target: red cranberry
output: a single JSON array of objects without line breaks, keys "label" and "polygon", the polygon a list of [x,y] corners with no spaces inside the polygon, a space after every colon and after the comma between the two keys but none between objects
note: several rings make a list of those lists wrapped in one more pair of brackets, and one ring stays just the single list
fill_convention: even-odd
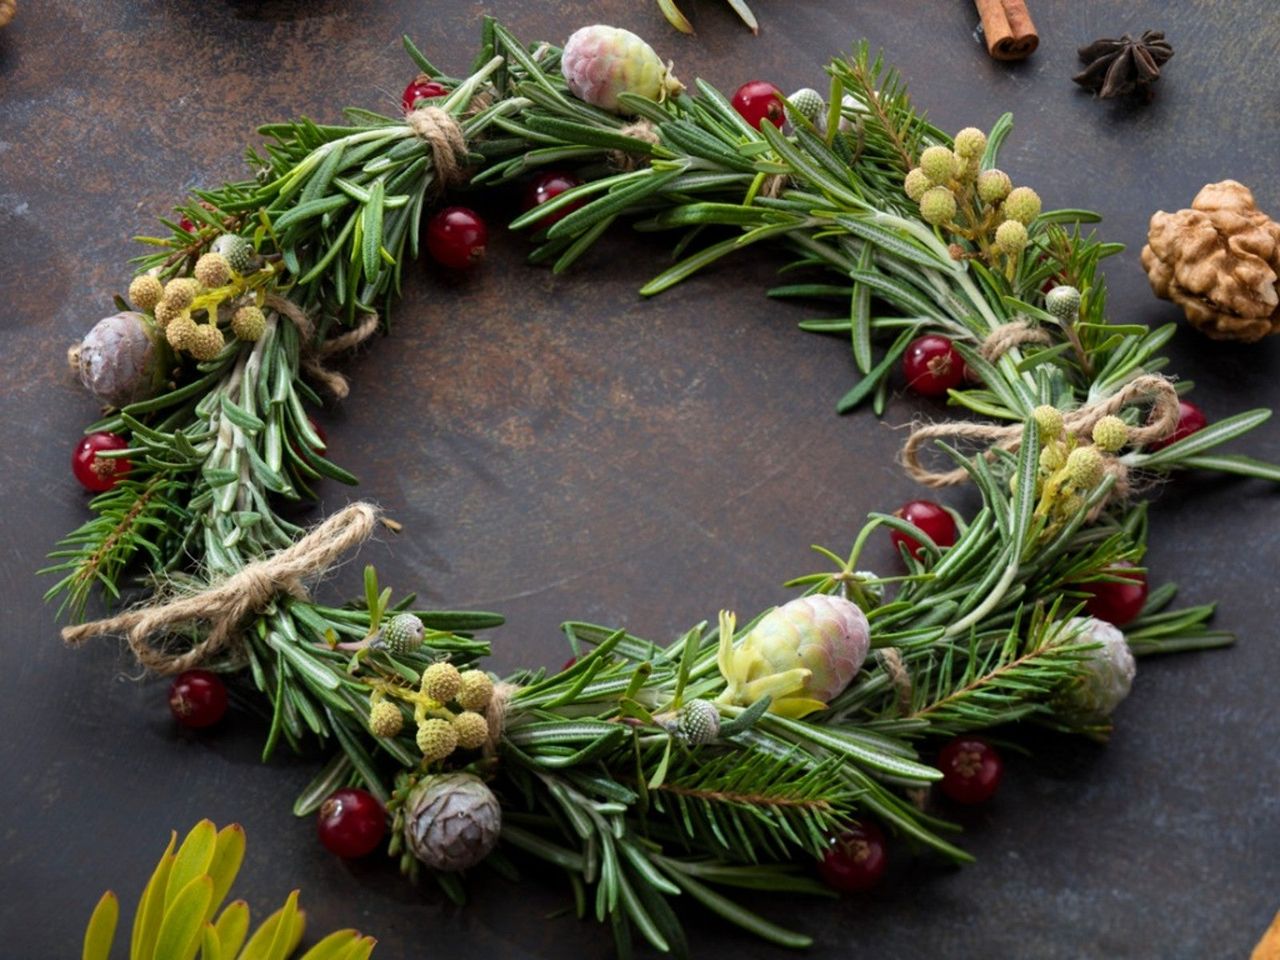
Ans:
[{"label": "red cranberry", "polygon": [[190,728],[205,728],[217,723],[225,714],[229,703],[226,687],[217,675],[206,670],[191,670],[178,675],[170,686],[168,698],[169,706],[174,717],[179,723]]},{"label": "red cranberry", "polygon": [[1184,399],[1179,399],[1179,415],[1176,428],[1169,436],[1161,440],[1151,442],[1148,446],[1149,450],[1153,451],[1162,449],[1195,433],[1207,426],[1208,422],[1206,415],[1196,404]]},{"label": "red cranberry", "polygon": [[427,224],[427,249],[431,256],[442,265],[457,270],[469,269],[484,258],[488,234],[486,223],[473,210],[459,206],[452,206],[439,210]]},{"label": "red cranberry", "polygon": [[346,788],[334,792],[322,804],[318,812],[317,829],[319,840],[330,852],[344,859],[355,859],[369,854],[381,844],[386,832],[386,813],[377,799],[367,791],[356,788]]},{"label": "red cranberry", "polygon": [[[939,505],[931,501],[915,500],[905,504],[895,512],[895,516],[907,521],[922,531],[940,548],[953,547],[957,537],[957,525],[951,514]],[[891,529],[890,536],[896,551],[900,545],[905,545],[914,559],[920,559],[923,546],[920,542],[896,529]]]},{"label": "red cranberry", "polygon": [[131,465],[129,459],[101,457],[97,455],[102,452],[126,449],[128,445],[123,437],[109,432],[98,432],[87,435],[81,439],[73,451],[72,468],[74,476],[86,490],[97,493],[111,489],[123,475],[129,472]]},{"label": "red cranberry", "polygon": [[[540,173],[531,180],[525,191],[522,206],[523,211],[529,211],[548,202],[566,191],[581,185],[582,181],[570,173],[552,170]],[[582,206],[585,201],[580,200],[568,204],[540,218],[537,222],[541,228],[548,228]]]},{"label": "red cranberry", "polygon": [[940,396],[959,386],[965,380],[966,370],[963,359],[949,339],[938,334],[928,334],[915,339],[908,346],[903,358],[903,370],[908,388],[918,393],[926,396]]},{"label": "red cranberry", "polygon": [[561,673],[568,670],[575,665],[578,659],[575,655],[566,660],[561,669]]},{"label": "red cranberry", "polygon": [[419,75],[407,85],[402,94],[402,105],[404,112],[408,113],[413,110],[417,101],[444,96],[448,91],[442,84],[423,75]]},{"label": "red cranberry", "polygon": [[1080,585],[1080,589],[1089,595],[1086,604],[1087,612],[1095,618],[1106,621],[1118,627],[1123,627],[1138,617],[1145,605],[1148,593],[1148,585],[1146,575],[1138,569],[1128,573],[1135,565],[1125,560],[1113,565],[1108,572],[1121,576],[1121,580],[1111,581],[1100,580]]},{"label": "red cranberry", "polygon": [[942,792],[953,801],[963,804],[978,804],[989,800],[997,790],[1003,774],[1003,761],[993,746],[980,739],[962,736],[951,740],[939,753],[938,766],[943,775],[940,785]]},{"label": "red cranberry", "polygon": [[182,216],[178,222],[178,226],[187,233],[191,234],[195,233],[196,229],[195,223],[185,216]]},{"label": "red cranberry", "polygon": [[757,80],[746,83],[739,87],[732,97],[731,103],[734,109],[753,127],[759,130],[763,121],[768,120],[776,127],[782,127],[785,120],[785,111],[782,99],[782,91],[774,85],[766,81]]},{"label": "red cranberry", "polygon": [[868,822],[854,825],[848,832],[834,842],[818,866],[819,875],[828,886],[840,892],[852,893],[870,890],[880,881],[887,864],[886,846],[883,834],[874,824]]}]

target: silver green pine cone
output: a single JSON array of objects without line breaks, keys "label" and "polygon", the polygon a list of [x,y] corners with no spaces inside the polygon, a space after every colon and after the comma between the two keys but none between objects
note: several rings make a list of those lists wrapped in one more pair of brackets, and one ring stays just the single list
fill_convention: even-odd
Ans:
[{"label": "silver green pine cone", "polygon": [[104,403],[119,407],[151,397],[162,387],[171,357],[153,323],[141,313],[126,310],[98,321],[71,354],[73,365],[81,383]]},{"label": "silver green pine cone", "polygon": [[404,809],[404,842],[415,858],[432,869],[447,872],[461,871],[477,865],[492,851],[498,840],[502,823],[501,809],[494,794],[479,777],[468,773],[450,773],[426,777],[415,786],[407,798]]},{"label": "silver green pine cone", "polygon": [[210,252],[221,255],[233,272],[240,275],[244,275],[252,272],[254,268],[254,252],[251,244],[239,235],[228,233],[224,233],[217,237],[210,246]]},{"label": "silver green pine cone", "polygon": [[714,704],[704,699],[694,699],[684,704],[678,714],[677,731],[680,737],[692,746],[699,746],[711,743],[718,737],[720,728],[720,714]]},{"label": "silver green pine cone", "polygon": [[1077,288],[1067,285],[1059,285],[1052,288],[1045,297],[1046,311],[1061,323],[1066,324],[1074,323],[1078,319],[1081,300],[1081,294]]},{"label": "silver green pine cone", "polygon": [[423,625],[417,616],[409,613],[401,613],[394,616],[381,627],[375,645],[398,657],[416,652],[422,646],[424,633]]},{"label": "silver green pine cone", "polygon": [[1112,624],[1093,618],[1075,618],[1067,624],[1067,630],[1078,631],[1071,642],[1082,644],[1098,644],[1086,654],[1082,665],[1082,673],[1071,681],[1058,695],[1055,706],[1059,712],[1072,721],[1082,723],[1104,723],[1129,693],[1136,671],[1136,663],[1123,633]]}]

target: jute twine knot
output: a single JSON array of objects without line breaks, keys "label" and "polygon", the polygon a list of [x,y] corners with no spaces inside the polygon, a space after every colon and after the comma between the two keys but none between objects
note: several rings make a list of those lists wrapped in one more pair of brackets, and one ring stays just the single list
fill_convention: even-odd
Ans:
[{"label": "jute twine knot", "polygon": [[[1127,441],[1134,446],[1144,446],[1168,436],[1177,428],[1179,412],[1178,395],[1172,382],[1162,375],[1145,374],[1135,378],[1113,394],[1064,414],[1064,429],[1077,436],[1089,436],[1094,425],[1105,416],[1116,414],[1128,406],[1149,402],[1152,408],[1144,425],[1129,428]],[[975,422],[949,421],[943,423],[915,425],[900,453],[900,460],[908,475],[921,484],[935,488],[963,484],[969,480],[969,473],[962,466],[940,472],[925,466],[921,460],[922,448],[937,439],[983,442],[987,448],[984,455],[991,460],[996,449],[1017,452],[1024,428],[1021,423],[1002,425]],[[1132,488],[1126,465],[1114,458],[1108,458],[1106,469],[1116,479],[1109,500],[1128,494]]]},{"label": "jute twine knot", "polygon": [[995,327],[983,341],[979,349],[980,355],[990,363],[994,363],[1009,350],[1028,343],[1047,344],[1052,342],[1048,332],[1023,320],[1016,320]]},{"label": "jute twine knot", "polygon": [[[620,135],[643,141],[651,145],[660,144],[660,137],[652,123],[646,119],[642,118],[625,126],[618,131]],[[608,156],[609,162],[613,168],[622,172],[633,171],[648,160],[647,154],[635,154],[622,149],[609,150]]]},{"label": "jute twine knot", "polygon": [[[221,652],[240,643],[238,632],[247,619],[261,612],[279,593],[306,599],[304,580],[321,575],[345,554],[371,537],[380,510],[371,504],[357,501],[325,520],[291,546],[248,565],[226,579],[193,592],[161,597],[115,616],[62,629],[62,639],[74,647],[89,640],[110,635],[123,635],[138,662],[146,669],[164,675],[178,674],[210,660]],[[209,625],[207,635],[182,654],[164,649],[163,640],[181,630],[202,623]]]},{"label": "jute twine knot", "polygon": [[482,749],[484,757],[490,758],[496,755],[506,723],[508,707],[511,697],[520,689],[518,685],[500,681],[495,686],[484,715],[488,726],[488,735]]},{"label": "jute twine knot", "polygon": [[784,174],[771,174],[766,176],[759,191],[759,195],[772,199],[776,199],[780,197],[787,185],[788,177]]},{"label": "jute twine knot", "polygon": [[334,355],[357,347],[375,333],[380,325],[377,313],[364,314],[358,325],[348,331],[317,344],[315,327],[307,313],[292,300],[270,293],[265,299],[264,305],[269,309],[287,318],[297,329],[302,346],[300,363],[304,372],[339,399],[345,399],[351,391],[346,377],[328,368],[324,361]]},{"label": "jute twine knot", "polygon": [[469,153],[462,127],[452,115],[437,106],[428,105],[412,111],[406,115],[406,122],[412,129],[415,135],[430,147],[437,182],[442,189],[465,182]]},{"label": "jute twine knot", "polygon": [[911,712],[913,689],[909,673],[906,668],[900,652],[895,647],[884,647],[878,651],[878,656],[897,693],[900,712],[905,716]]}]

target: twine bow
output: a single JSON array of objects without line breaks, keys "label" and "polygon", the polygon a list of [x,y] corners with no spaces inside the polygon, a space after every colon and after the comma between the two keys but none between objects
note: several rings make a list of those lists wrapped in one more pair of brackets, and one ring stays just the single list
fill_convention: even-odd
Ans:
[{"label": "twine bow", "polygon": [[[643,141],[651,145],[656,145],[660,143],[660,138],[652,123],[646,119],[642,118],[618,130],[620,135]],[[631,153],[623,149],[613,149],[608,152],[609,162],[613,168],[622,172],[629,172],[635,170],[647,157]]]},{"label": "twine bow", "polygon": [[498,747],[505,727],[509,703],[512,696],[520,689],[518,685],[500,681],[495,686],[484,715],[488,726],[488,735],[482,749],[484,757],[488,758],[496,756]]},{"label": "twine bow", "polygon": [[[357,501],[325,520],[291,546],[248,565],[226,579],[189,594],[172,596],[139,606],[112,617],[62,629],[62,639],[73,647],[98,637],[123,634],[138,662],[147,669],[163,675],[177,674],[205,662],[238,642],[237,632],[246,619],[261,611],[276,595],[282,593],[301,598],[308,596],[303,581],[321,575],[345,554],[371,537],[380,510],[371,504]],[[206,636],[180,655],[166,650],[159,643],[180,628],[203,622],[210,626]]]},{"label": "twine bow", "polygon": [[[1177,427],[1179,411],[1178,395],[1171,381],[1162,375],[1146,374],[1135,378],[1114,394],[1064,414],[1064,427],[1073,434],[1087,436],[1098,421],[1136,403],[1150,400],[1151,410],[1145,425],[1129,429],[1128,439],[1133,445],[1141,446],[1168,437]],[[962,467],[941,471],[926,467],[921,460],[922,447],[938,439],[982,441],[987,447],[986,456],[990,458],[994,449],[1016,452],[1020,445],[1023,429],[1022,423],[1004,425],[955,421],[916,425],[901,450],[900,460],[908,475],[921,484],[934,488],[963,484],[969,480],[969,472]],[[1117,479],[1112,494],[1118,496],[1127,494],[1129,487],[1127,469],[1123,463],[1113,458],[1107,462],[1107,471]]]},{"label": "twine bow", "polygon": [[406,115],[406,121],[416,136],[430,147],[437,182],[444,188],[465,182],[469,152],[462,128],[455,117],[437,106],[428,105],[412,111]]}]

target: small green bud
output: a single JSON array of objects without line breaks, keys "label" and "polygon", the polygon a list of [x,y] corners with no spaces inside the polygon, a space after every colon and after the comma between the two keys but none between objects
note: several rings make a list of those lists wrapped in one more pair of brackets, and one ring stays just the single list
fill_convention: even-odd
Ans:
[{"label": "small green bud", "polygon": [[464,749],[471,750],[477,749],[484,745],[488,738],[489,732],[488,724],[485,718],[477,712],[465,711],[455,715],[452,721],[458,740],[458,745]]},{"label": "small green bud", "polygon": [[[791,106],[789,114],[797,114],[812,123],[816,123],[819,117],[825,111],[826,105],[823,96],[812,88],[801,88],[787,98]],[[794,117],[788,116],[794,123]]]},{"label": "small green bud", "polygon": [[1081,297],[1079,290],[1074,287],[1066,285],[1059,285],[1050,290],[1045,299],[1046,310],[1063,325],[1073,323],[1078,319]]},{"label": "small green bud", "polygon": [[457,748],[459,741],[458,734],[453,724],[448,720],[437,718],[430,718],[420,722],[416,735],[416,743],[423,756],[423,760],[428,763],[445,759]]},{"label": "small green bud", "polygon": [[473,669],[461,672],[459,690],[455,697],[456,702],[466,710],[481,711],[487,708],[492,698],[494,690],[493,682],[489,676],[481,670]]},{"label": "small green bud", "polygon": [[248,241],[238,235],[230,233],[225,233],[215,238],[210,247],[211,252],[221,255],[225,260],[232,271],[242,275],[252,272],[254,263],[253,247]]},{"label": "small green bud", "polygon": [[1091,490],[1103,479],[1104,465],[1102,454],[1093,446],[1083,446],[1071,451],[1067,458],[1066,465],[1067,474],[1073,486],[1083,490]]},{"label": "small green bud", "polygon": [[1037,425],[1039,438],[1042,445],[1060,439],[1064,428],[1064,419],[1060,410],[1050,405],[1040,405],[1035,408],[1033,415]]},{"label": "small green bud", "polygon": [[704,699],[693,699],[684,705],[679,712],[678,731],[681,737],[692,746],[699,746],[713,742],[719,734],[720,726],[720,715],[715,705]]},{"label": "small green bud", "polygon": [[907,173],[904,180],[904,191],[910,200],[918,202],[924,194],[933,184],[920,168],[916,167]]},{"label": "small green bud", "polygon": [[262,310],[255,306],[250,305],[239,308],[233,316],[231,324],[232,331],[238,339],[248,342],[255,342],[262,337],[266,326],[266,319]]},{"label": "small green bud", "polygon": [[1126,424],[1118,417],[1111,414],[1100,419],[1094,426],[1092,430],[1092,438],[1096,446],[1105,452],[1114,453],[1123,448],[1128,438],[1128,429]]},{"label": "small green bud", "polygon": [[225,257],[217,253],[208,253],[201,256],[194,267],[193,274],[196,280],[205,287],[210,288],[224,286],[230,280],[230,267]]},{"label": "small green bud", "polygon": [[1024,225],[1028,225],[1041,213],[1041,199],[1035,191],[1028,187],[1018,187],[1010,191],[1003,204],[1002,212],[1005,217],[1019,222]]},{"label": "small green bud", "polygon": [[920,168],[933,184],[944,185],[951,180],[955,172],[955,155],[948,148],[941,146],[928,147],[921,155],[920,162]]},{"label": "small green bud", "polygon": [[424,633],[423,624],[418,617],[410,613],[399,613],[381,626],[376,642],[377,646],[386,650],[394,656],[403,656],[415,652],[422,646]]},{"label": "small green bud", "polygon": [[941,225],[949,222],[954,218],[957,208],[956,199],[954,195],[947,187],[935,186],[926,191],[921,197],[919,202],[921,217],[928,223],[934,225]]},{"label": "small green bud", "polygon": [[1000,224],[995,233],[995,246],[1003,253],[1013,255],[1020,253],[1029,244],[1029,237],[1026,227],[1020,221],[1009,219]]},{"label": "small green bud", "polygon": [[455,666],[447,662],[439,662],[429,665],[421,676],[420,687],[423,694],[440,703],[445,703],[453,699],[459,692],[462,686],[461,675]]},{"label": "small green bud", "polygon": [[980,173],[977,179],[977,189],[980,199],[985,203],[993,205],[1002,201],[1009,196],[1012,186],[1010,177],[1002,171],[997,169],[990,169]]},{"label": "small green bud", "polygon": [[985,150],[987,142],[986,135],[979,129],[972,127],[967,127],[957,133],[954,140],[955,152],[964,159],[980,158]]}]

